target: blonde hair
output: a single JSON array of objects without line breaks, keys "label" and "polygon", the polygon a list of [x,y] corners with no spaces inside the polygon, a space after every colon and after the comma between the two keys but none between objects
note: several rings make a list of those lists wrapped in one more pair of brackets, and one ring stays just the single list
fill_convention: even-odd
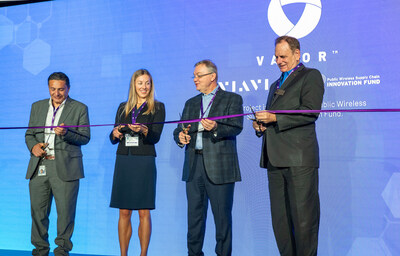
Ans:
[{"label": "blonde hair", "polygon": [[147,115],[151,113],[154,114],[155,110],[154,88],[153,80],[151,75],[148,70],[144,69],[139,69],[132,75],[130,83],[129,95],[128,100],[125,107],[125,113],[126,117],[128,116],[130,112],[131,112],[138,102],[138,97],[136,92],[135,83],[138,77],[142,76],[143,75],[148,75],[150,79],[150,91],[146,99],[147,110],[143,114]]}]

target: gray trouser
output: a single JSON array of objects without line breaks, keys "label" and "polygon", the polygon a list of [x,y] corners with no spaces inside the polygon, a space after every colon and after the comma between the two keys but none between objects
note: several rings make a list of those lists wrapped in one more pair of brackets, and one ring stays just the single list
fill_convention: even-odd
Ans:
[{"label": "gray trouser", "polygon": [[57,211],[57,235],[55,242],[58,247],[54,251],[54,255],[69,255],[68,251],[72,250],[72,246],[71,238],[74,228],[74,222],[76,210],[77,197],[79,188],[79,180],[69,181],[62,181],[58,176],[56,172],[54,160],[42,160],[40,165],[46,165],[46,176],[39,176],[37,171],[31,179],[29,183],[32,222],[31,241],[35,248],[32,252],[32,255],[48,255],[50,249],[48,239],[49,217],[53,197],[54,197]]}]

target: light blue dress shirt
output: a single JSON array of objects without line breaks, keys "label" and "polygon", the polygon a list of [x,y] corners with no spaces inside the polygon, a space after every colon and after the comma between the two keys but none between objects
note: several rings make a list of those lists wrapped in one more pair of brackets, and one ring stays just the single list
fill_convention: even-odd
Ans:
[{"label": "light blue dress shirt", "polygon": [[[209,104],[219,88],[219,86],[217,86],[212,92],[206,95],[207,94],[203,94],[202,97],[203,110],[205,111],[203,118],[204,118],[208,117],[212,104],[208,107]],[[202,131],[200,132],[198,132],[196,142],[195,149],[203,149],[202,136]],[[198,130],[203,130],[203,127],[201,123],[199,122]],[[199,117],[201,118],[201,111],[200,109]]]}]

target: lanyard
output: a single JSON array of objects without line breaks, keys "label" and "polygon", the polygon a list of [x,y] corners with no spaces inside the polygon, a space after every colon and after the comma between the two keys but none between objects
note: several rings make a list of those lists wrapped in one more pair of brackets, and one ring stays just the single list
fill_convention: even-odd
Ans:
[{"label": "lanyard", "polygon": [[[286,78],[286,79],[295,71],[302,66],[304,65],[301,63],[299,63],[296,67],[292,69]],[[281,83],[283,83],[281,78],[280,78],[277,83],[276,86],[277,90],[278,89],[281,87]]]},{"label": "lanyard", "polygon": [[[136,120],[140,112],[144,107],[147,103],[147,101],[145,101],[139,108],[136,112],[134,108],[132,111],[132,124],[135,124],[136,122]],[[137,115],[136,113],[137,111]]]},{"label": "lanyard", "polygon": [[205,111],[203,111],[203,98],[201,101],[201,115],[200,119],[202,119],[205,114],[213,102],[220,87],[219,86],[215,93],[208,105]]},{"label": "lanyard", "polygon": [[[55,109],[53,105],[53,113],[51,125],[52,126],[54,125],[55,117],[58,111],[61,106],[61,104]],[[51,126],[50,130],[53,130],[53,126],[52,128]]]}]

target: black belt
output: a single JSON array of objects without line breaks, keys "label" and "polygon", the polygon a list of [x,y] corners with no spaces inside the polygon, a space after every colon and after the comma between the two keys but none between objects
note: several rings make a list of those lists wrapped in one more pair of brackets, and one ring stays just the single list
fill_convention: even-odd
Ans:
[{"label": "black belt", "polygon": [[203,150],[201,149],[195,149],[195,154],[201,154],[202,155],[203,154]]}]

